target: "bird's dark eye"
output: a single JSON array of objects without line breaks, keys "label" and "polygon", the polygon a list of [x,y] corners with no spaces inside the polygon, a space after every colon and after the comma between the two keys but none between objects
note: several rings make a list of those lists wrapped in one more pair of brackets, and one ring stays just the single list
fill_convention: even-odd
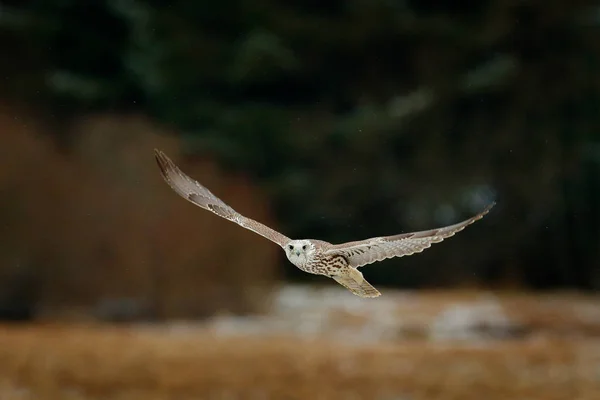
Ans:
[{"label": "bird's dark eye", "polygon": [[308,246],[304,245],[302,247],[303,250],[306,250],[306,247]]},{"label": "bird's dark eye", "polygon": [[291,250],[293,250],[294,246],[292,245],[288,245],[288,248]]}]

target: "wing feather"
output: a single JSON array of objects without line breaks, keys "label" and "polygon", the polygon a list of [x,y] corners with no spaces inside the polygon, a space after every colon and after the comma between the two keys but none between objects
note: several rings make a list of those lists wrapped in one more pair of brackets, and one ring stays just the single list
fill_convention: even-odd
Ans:
[{"label": "wing feather", "polygon": [[242,215],[236,211],[195,180],[191,178],[180,170],[162,151],[155,149],[155,157],[163,178],[176,193],[196,205],[204,209],[208,210],[221,217],[233,222],[266,238],[274,242],[283,247],[291,240],[284,235],[274,230],[263,224]]},{"label": "wing feather", "polygon": [[434,243],[440,242],[447,238],[452,236],[461,231],[467,226],[484,217],[496,203],[492,203],[482,212],[466,220],[456,224],[440,228],[429,230],[382,237],[376,237],[360,241],[350,242],[330,246],[325,253],[330,254],[342,255],[347,258],[351,266],[356,268],[362,266],[389,258],[406,256],[421,252],[429,247]]}]

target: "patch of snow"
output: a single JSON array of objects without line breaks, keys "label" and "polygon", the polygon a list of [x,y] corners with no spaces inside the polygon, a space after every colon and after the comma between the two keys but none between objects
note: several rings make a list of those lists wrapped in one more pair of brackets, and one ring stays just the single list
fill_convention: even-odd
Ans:
[{"label": "patch of snow", "polygon": [[495,300],[490,299],[477,303],[461,303],[455,304],[447,308],[436,318],[430,326],[429,333],[429,337],[435,340],[474,340],[489,337],[507,337],[513,333],[516,325],[508,318],[500,304]]}]

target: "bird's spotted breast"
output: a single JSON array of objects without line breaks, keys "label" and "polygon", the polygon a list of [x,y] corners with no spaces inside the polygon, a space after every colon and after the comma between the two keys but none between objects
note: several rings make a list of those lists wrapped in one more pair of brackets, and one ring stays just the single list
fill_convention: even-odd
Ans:
[{"label": "bird's spotted breast", "polygon": [[323,255],[321,254],[316,257],[309,263],[305,266],[305,270],[310,273],[323,275],[330,276],[334,276],[339,274],[342,268],[348,266],[348,260],[344,256],[340,255]]}]

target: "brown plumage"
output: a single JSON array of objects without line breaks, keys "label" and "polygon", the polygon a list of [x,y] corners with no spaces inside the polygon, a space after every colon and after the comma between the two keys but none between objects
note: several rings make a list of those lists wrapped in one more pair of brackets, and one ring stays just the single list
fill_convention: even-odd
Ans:
[{"label": "brown plumage", "polygon": [[155,149],[155,156],[163,178],[175,192],[194,204],[256,233],[272,241],[282,247],[290,261],[300,269],[311,274],[324,275],[332,278],[356,295],[363,297],[376,297],[381,294],[363,278],[363,274],[356,268],[389,258],[406,256],[421,252],[429,247],[434,243],[438,243],[462,230],[488,213],[495,203],[491,204],[479,214],[457,224],[435,229],[389,236],[377,237],[359,241],[335,244],[313,239],[293,240],[267,226],[240,214],[213,194],[205,187],[185,174],[161,151]]}]

